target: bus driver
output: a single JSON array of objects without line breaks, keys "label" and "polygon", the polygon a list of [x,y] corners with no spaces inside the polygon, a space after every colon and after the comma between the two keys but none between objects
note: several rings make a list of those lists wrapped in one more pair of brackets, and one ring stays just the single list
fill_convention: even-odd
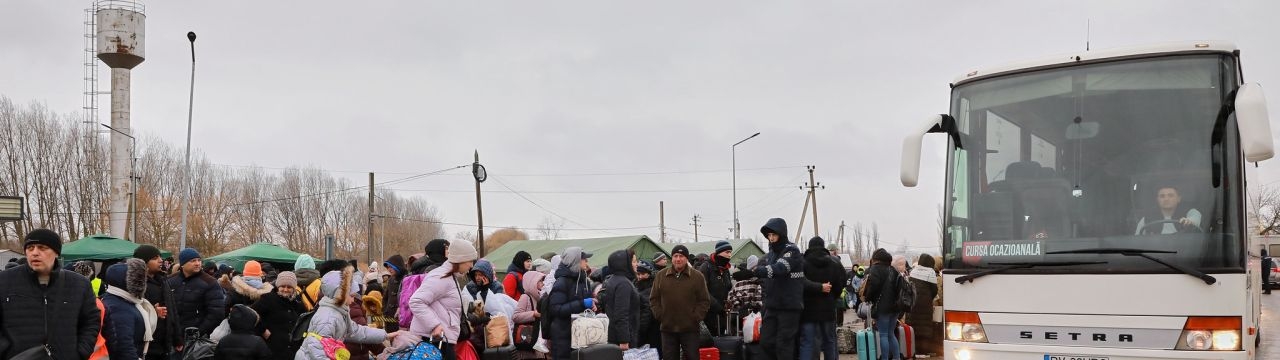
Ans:
[{"label": "bus driver", "polygon": [[1200,228],[1201,214],[1197,209],[1180,207],[1181,198],[1176,188],[1172,186],[1163,186],[1158,189],[1157,196],[1157,202],[1159,206],[1159,214],[1152,213],[1140,219],[1137,224],[1135,235],[1158,234],[1175,234],[1181,229]]}]

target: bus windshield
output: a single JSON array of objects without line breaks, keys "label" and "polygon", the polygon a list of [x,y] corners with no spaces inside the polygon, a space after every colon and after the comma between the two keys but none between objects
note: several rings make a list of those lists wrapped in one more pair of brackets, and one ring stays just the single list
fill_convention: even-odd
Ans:
[{"label": "bus windshield", "polygon": [[1133,59],[1018,73],[960,84],[953,91],[951,112],[960,133],[960,147],[953,143],[948,158],[948,192],[944,228],[944,258],[947,269],[972,269],[998,267],[1000,263],[1048,261],[1094,262],[1073,267],[1023,270],[1029,272],[1119,272],[1170,273],[1170,268],[1142,257],[1089,253],[1054,254],[1063,251],[1124,248],[1171,252],[1151,255],[1161,260],[1208,272],[1240,272],[1245,261],[1241,196],[1230,180],[1240,176],[1242,164],[1234,131],[1215,131],[1215,125],[1234,130],[1234,117],[1220,114],[1222,105],[1238,84],[1234,56],[1200,54]]}]

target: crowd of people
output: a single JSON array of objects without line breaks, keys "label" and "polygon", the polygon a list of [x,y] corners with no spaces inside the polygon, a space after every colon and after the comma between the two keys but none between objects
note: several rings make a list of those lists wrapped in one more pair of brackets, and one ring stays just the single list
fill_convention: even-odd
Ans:
[{"label": "crowd of people", "polygon": [[[623,349],[654,348],[664,360],[697,359],[709,336],[735,335],[744,317],[753,313],[761,318],[759,346],[767,359],[837,359],[836,331],[845,323],[844,312],[864,302],[874,303],[868,321],[879,330],[882,359],[897,358],[895,329],[902,320],[916,329],[920,353],[941,353],[941,325],[932,321],[933,308],[941,293],[933,258],[923,254],[910,269],[883,249],[875,250],[870,267],[846,270],[821,238],[810,239],[804,252],[787,237],[783,219],[770,219],[760,230],[769,243],[767,254],[734,264],[732,244],[720,240],[711,254],[695,255],[682,245],[646,257],[627,249],[605,254],[607,265],[593,270],[588,260],[596,255],[574,247],[536,257],[523,251],[515,255],[501,280],[495,276],[495,265],[480,257],[470,241],[437,239],[428,242],[420,258],[393,256],[362,271],[354,260],[317,260],[303,254],[289,271],[276,271],[271,264],[247,261],[238,272],[233,266],[205,261],[197,249],[183,248],[171,265],[154,246],[140,245],[130,259],[103,265],[99,275],[93,263],[58,264],[63,239],[53,231],[38,229],[24,236],[25,258],[0,273],[0,359],[43,354],[52,359],[181,359],[191,340],[210,338],[216,340],[213,359],[334,359],[339,347],[354,359],[382,358],[429,343],[447,360],[479,353],[492,346],[492,331],[508,331],[511,337],[532,326],[542,330],[534,344],[513,351],[517,359],[570,359],[574,316],[590,311],[608,316],[607,341]],[[903,283],[915,287],[917,303],[909,308],[892,306]]]}]

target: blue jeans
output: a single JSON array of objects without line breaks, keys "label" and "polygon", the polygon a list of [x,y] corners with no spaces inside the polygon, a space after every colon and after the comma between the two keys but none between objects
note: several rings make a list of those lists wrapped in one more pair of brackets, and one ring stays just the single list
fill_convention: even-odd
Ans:
[{"label": "blue jeans", "polygon": [[897,313],[881,313],[874,316],[875,320],[875,328],[879,341],[880,346],[879,351],[879,359],[888,360],[898,359],[900,355],[898,342],[896,336],[896,332],[898,325],[897,319],[900,315]]},{"label": "blue jeans", "polygon": [[823,359],[834,360],[838,359],[839,354],[836,347],[835,322],[806,322],[801,324],[801,334],[799,354],[801,359],[816,359],[815,354],[819,353],[823,354]]}]

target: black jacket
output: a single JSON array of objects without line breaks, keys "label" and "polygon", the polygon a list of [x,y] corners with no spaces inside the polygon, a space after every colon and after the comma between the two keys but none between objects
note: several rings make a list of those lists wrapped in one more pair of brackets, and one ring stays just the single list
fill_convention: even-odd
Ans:
[{"label": "black jacket", "polygon": [[[836,320],[836,302],[842,288],[844,271],[841,264],[833,262],[827,250],[820,247],[810,247],[804,254],[805,265],[804,270],[806,280],[804,292],[804,308],[801,318],[802,322],[827,322]],[[831,292],[822,292],[823,283],[831,283]]]},{"label": "black jacket", "polygon": [[637,333],[641,335],[640,345],[645,345],[646,338],[644,334],[651,332],[657,333],[657,322],[652,311],[652,307],[650,301],[653,279],[635,282],[640,299],[641,304],[640,313],[637,317]]},{"label": "black jacket", "polygon": [[200,272],[190,277],[185,277],[181,271],[167,278],[166,283],[169,292],[166,296],[166,304],[169,304],[168,315],[170,319],[169,324],[169,338],[171,346],[183,343],[183,329],[190,327],[196,327],[205,335],[211,334],[225,317],[225,298],[223,289],[215,278],[205,273]]},{"label": "black jacket", "polygon": [[293,299],[282,298],[277,290],[263,296],[253,305],[253,309],[262,317],[257,327],[257,334],[262,335],[264,331],[270,331],[272,336],[266,339],[268,347],[273,355],[272,359],[287,360],[293,359],[297,349],[291,349],[288,334],[292,332],[293,327],[300,315],[307,311],[301,300],[301,295],[296,293]]},{"label": "black jacket", "polygon": [[[586,274],[579,270],[575,271],[578,264],[569,265],[561,264],[555,272],[556,279],[549,294],[549,312],[543,316],[551,316],[550,333],[543,335],[548,341],[554,354],[566,356],[570,353],[571,339],[571,316],[587,310],[583,303],[583,299],[592,297]],[[576,267],[572,271],[570,266]]]},{"label": "black jacket", "polygon": [[787,227],[783,219],[775,218],[769,220],[762,229],[779,234],[780,240],[769,245],[769,252],[762,263],[755,271],[756,276],[762,280],[762,286],[765,294],[764,305],[767,310],[776,310],[799,311],[803,309],[804,266],[802,256],[798,248],[787,239],[786,235]]},{"label": "black jacket", "polygon": [[700,270],[707,284],[708,291],[711,299],[711,306],[708,312],[708,320],[713,316],[725,316],[725,311],[724,305],[729,292],[732,288],[732,281],[730,267],[717,266],[714,259],[704,263]]},{"label": "black jacket", "polygon": [[869,301],[873,303],[872,316],[879,314],[886,310],[895,313],[899,312],[890,305],[897,303],[901,275],[891,266],[887,264],[877,263],[869,266],[864,283],[866,296],[864,301]]},{"label": "black jacket", "polygon": [[613,271],[613,275],[604,281],[604,289],[600,300],[603,304],[603,310],[608,315],[609,321],[607,338],[609,343],[616,344],[627,344],[636,345],[638,340],[639,318],[642,303],[636,288],[633,283],[635,275],[630,264],[630,257],[626,250],[619,250],[609,255],[608,264]]},{"label": "black jacket", "polygon": [[3,297],[0,307],[0,358],[8,359],[16,354],[47,342],[55,359],[87,359],[93,351],[101,325],[101,316],[89,280],[78,274],[65,270],[54,270],[47,287],[40,285],[33,270],[25,264],[0,273],[0,293]]},{"label": "black jacket", "polygon": [[[162,273],[147,277],[147,286],[144,296],[146,300],[150,302],[157,308],[168,305],[165,300],[166,290],[166,276]],[[167,353],[170,348],[168,337],[167,317],[165,318],[158,318],[153,336],[153,340],[148,350],[148,357],[153,357],[162,356]]]},{"label": "black jacket", "polygon": [[[214,355],[214,360],[270,360],[272,354],[267,344],[262,338],[255,334],[255,329],[259,321],[259,317],[253,310],[240,310],[234,307],[228,319],[230,333],[221,339],[217,344]],[[279,334],[286,337],[288,333]]]}]

